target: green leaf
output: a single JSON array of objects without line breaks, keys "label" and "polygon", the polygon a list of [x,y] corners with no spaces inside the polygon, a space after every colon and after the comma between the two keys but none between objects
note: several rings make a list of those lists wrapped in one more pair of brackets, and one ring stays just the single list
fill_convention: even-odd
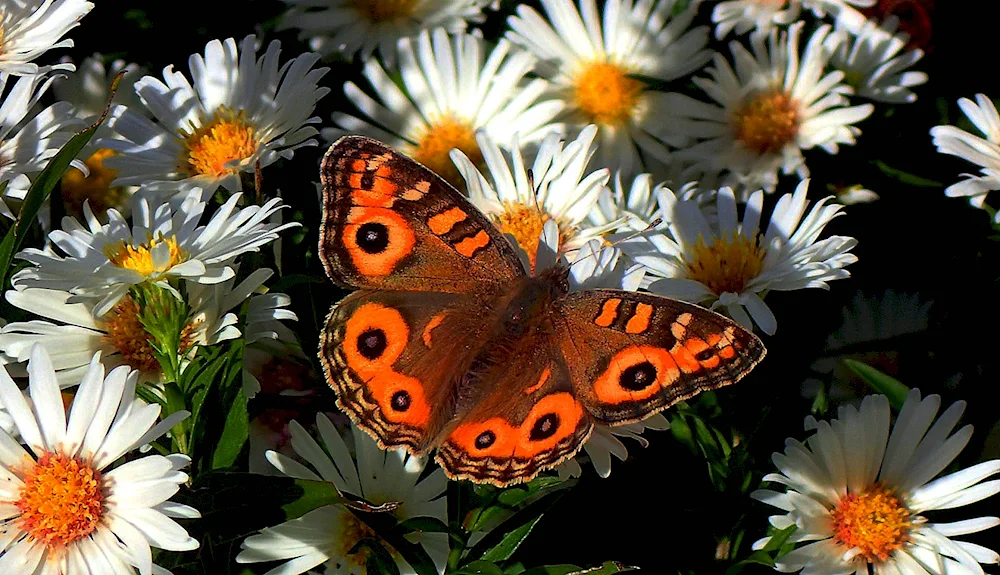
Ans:
[{"label": "green leaf", "polygon": [[249,418],[247,406],[247,398],[241,389],[237,394],[235,400],[230,407],[220,439],[213,455],[212,470],[232,466],[238,457],[248,439],[249,429]]},{"label": "green leaf", "polygon": [[398,526],[407,532],[428,532],[432,533],[439,532],[446,533],[450,531],[449,527],[444,522],[434,517],[422,516],[408,519],[400,523]]},{"label": "green leaf", "polygon": [[910,389],[898,380],[866,364],[850,359],[841,360],[874,390],[878,393],[886,395],[893,407],[898,411],[903,405],[909,393]]},{"label": "green leaf", "polygon": [[[509,534],[528,524],[532,524],[553,505],[564,493],[566,488],[574,483],[571,482],[563,482],[558,484],[550,491],[519,510],[491,531],[469,551],[466,557],[471,558],[485,558],[486,553],[501,546]],[[518,546],[523,538],[517,542]]]},{"label": "green leaf", "polygon": [[747,565],[763,565],[772,568],[774,567],[774,562],[768,553],[762,550],[760,550],[753,553],[745,559],[735,563],[726,570],[724,575],[736,575],[742,572]]},{"label": "green leaf", "polygon": [[796,525],[792,525],[784,529],[778,531],[774,533],[769,541],[761,550],[765,552],[777,551],[785,544],[792,534],[796,531],[797,527]]},{"label": "green leaf", "polygon": [[483,553],[482,559],[496,562],[508,560],[517,549],[525,540],[543,515],[541,513],[533,519],[523,524],[508,532],[497,545]]},{"label": "green leaf", "polygon": [[455,575],[504,575],[503,570],[494,563],[487,561],[474,561],[462,567],[457,571],[454,572]]},{"label": "green leaf", "polygon": [[0,288],[5,288],[9,279],[8,275],[13,257],[25,239],[43,204],[72,162],[89,142],[106,118],[119,83],[126,71],[122,71],[112,81],[106,106],[97,121],[72,137],[47,164],[31,183],[14,224],[0,243]]},{"label": "green leaf", "polygon": [[600,566],[587,569],[583,569],[572,572],[568,575],[611,575],[624,572],[637,570],[637,567],[624,565],[616,561],[606,561]]},{"label": "green leaf", "polygon": [[579,566],[566,564],[554,565],[534,567],[524,572],[523,575],[568,575],[579,572],[581,568]]},{"label": "green leaf", "polygon": [[896,168],[891,167],[881,160],[874,160],[876,167],[886,175],[906,184],[921,187],[929,187],[940,188],[945,187],[943,183],[933,180],[921,177]]},{"label": "green leaf", "polygon": [[678,442],[684,445],[694,453],[698,453],[695,445],[691,428],[683,416],[676,412],[670,419],[670,431]]}]

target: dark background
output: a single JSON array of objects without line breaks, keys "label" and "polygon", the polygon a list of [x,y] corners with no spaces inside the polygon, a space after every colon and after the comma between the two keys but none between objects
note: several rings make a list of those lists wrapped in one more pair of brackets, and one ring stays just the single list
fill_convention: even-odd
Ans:
[{"label": "dark background", "polygon": [[[820,199],[829,185],[862,184],[882,196],[876,203],[851,206],[827,228],[827,234],[851,235],[859,240],[850,279],[831,283],[831,291],[815,290],[770,294],[767,300],[779,319],[777,335],[763,338],[770,354],[746,380],[717,394],[720,410],[711,422],[721,430],[738,432],[758,476],[771,471],[770,453],[782,449],[785,436],[803,438],[802,421],[813,403],[799,392],[828,335],[842,324],[842,310],[859,290],[873,297],[889,288],[932,301],[930,328],[923,333],[860,346],[853,351],[913,387],[943,395],[945,404],[964,398],[969,404],[964,421],[976,424],[976,433],[955,467],[1000,456],[995,388],[1000,382],[996,359],[1000,316],[996,302],[999,254],[987,214],[943,194],[943,188],[977,167],[935,151],[927,130],[947,121],[968,128],[955,102],[960,97],[973,98],[977,92],[1000,97],[996,68],[997,20],[963,2],[938,1],[936,6],[917,1],[892,3],[904,21],[918,22],[929,52],[916,68],[928,72],[931,81],[915,89],[918,102],[894,107],[878,103],[872,116],[860,124],[859,146],[844,146],[836,157],[814,150],[806,156],[812,172],[811,198]],[[743,526],[747,531],[738,557],[746,556],[750,542],[763,535],[770,509],[737,491],[718,492],[709,482],[704,459],[680,444],[668,432],[647,432],[651,445],[645,449],[629,441],[630,460],[614,462],[611,478],[602,481],[588,465],[581,481],[546,515],[515,557],[529,566],[556,563],[596,564],[609,558],[643,567],[643,572],[722,572],[730,563],[715,561],[716,547]],[[285,59],[308,49],[291,31],[274,32],[274,20],[286,5],[276,0],[211,2],[182,0],[170,2],[101,2],[70,35],[77,43],[68,53],[78,60],[96,51],[140,63],[156,76],[168,63],[187,74],[187,55],[202,51],[207,40],[255,33],[282,40]],[[323,278],[315,254],[318,207],[314,184],[323,146],[298,150],[293,160],[265,170],[264,188],[280,189],[304,225],[300,246],[285,246],[284,273],[306,273]],[[287,288],[300,318],[297,328],[307,353],[314,349],[320,321],[329,304],[344,293],[327,283]],[[333,89],[317,113],[326,123],[333,109],[352,110],[342,96],[342,82],[358,76],[359,64],[333,61],[324,82]],[[944,185],[909,186],[880,170],[875,161]],[[999,513],[995,497],[954,514],[961,518]],[[514,4],[504,3],[500,13],[489,12],[486,34],[500,30]],[[325,392],[308,407],[320,410],[333,409],[332,396]],[[971,539],[996,548],[997,530]],[[785,182],[778,192],[792,192],[794,182]],[[711,9],[702,7],[703,21]]]}]

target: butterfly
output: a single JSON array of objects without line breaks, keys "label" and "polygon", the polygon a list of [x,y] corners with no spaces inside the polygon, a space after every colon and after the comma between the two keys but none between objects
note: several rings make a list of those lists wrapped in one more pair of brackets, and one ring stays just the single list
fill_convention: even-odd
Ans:
[{"label": "butterfly", "polygon": [[417,455],[436,449],[436,460],[450,478],[504,486],[528,480],[579,452],[597,424],[612,426],[640,421],[688,397],[739,381],[766,355],[761,340],[728,318],[695,305],[651,294],[609,289],[570,292],[567,266],[557,266],[533,276],[526,272],[512,244],[486,216],[440,176],[375,139],[345,135],[330,147],[321,165],[323,210],[318,251],[329,277],[337,284],[357,290],[332,307],[320,336],[319,355],[326,379],[337,395],[337,405],[384,448],[401,447]]}]

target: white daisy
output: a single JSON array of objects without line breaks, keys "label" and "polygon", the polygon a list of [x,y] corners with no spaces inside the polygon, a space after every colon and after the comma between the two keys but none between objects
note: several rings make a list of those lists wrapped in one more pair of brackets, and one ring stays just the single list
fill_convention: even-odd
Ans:
[{"label": "white daisy", "polygon": [[[294,420],[289,425],[293,448],[313,469],[275,452],[268,452],[268,460],[284,474],[295,478],[330,481],[342,492],[359,497],[373,504],[396,502],[401,504],[391,513],[400,521],[413,517],[433,517],[447,523],[446,500],[443,496],[447,480],[439,468],[420,480],[425,462],[400,450],[383,451],[367,434],[352,426],[355,454],[352,459],[348,445],[325,415],[317,414],[316,424],[325,450]],[[294,575],[324,564],[326,575],[364,575],[366,555],[348,553],[360,539],[377,535],[343,505],[328,505],[249,537],[242,544],[243,549],[237,557],[237,563],[248,563],[289,560],[269,571],[268,575]],[[448,553],[448,538],[446,534],[421,532],[410,535],[408,539],[423,546],[442,573]],[[397,554],[392,552],[402,575],[412,575],[416,573]]]},{"label": "white daisy", "polygon": [[486,20],[482,10],[491,0],[284,0],[291,8],[279,19],[278,30],[292,28],[300,29],[299,38],[309,40],[311,49],[326,55],[336,50],[349,58],[360,52],[362,62],[369,60],[377,47],[381,56],[390,64],[394,63],[397,42],[400,38],[416,36],[420,32],[440,26],[452,33],[464,32],[468,23],[479,23]]},{"label": "white daisy", "polygon": [[346,134],[360,133],[383,141],[409,155],[456,186],[461,181],[448,153],[454,148],[460,149],[480,166],[482,157],[475,139],[476,130],[482,130],[501,145],[510,146],[516,133],[524,143],[533,143],[552,131],[561,131],[561,126],[551,122],[562,108],[562,102],[553,99],[537,102],[548,84],[542,79],[525,80],[535,63],[533,56],[503,40],[486,56],[487,46],[482,38],[467,34],[450,36],[440,27],[432,32],[424,31],[414,40],[406,38],[399,41],[400,71],[406,95],[393,83],[388,74],[374,59],[366,63],[364,72],[380,101],[374,100],[352,82],[345,83],[345,94],[370,121],[341,113],[334,114],[333,120],[339,128],[323,130],[324,137],[332,141]]},{"label": "white daisy", "polygon": [[308,125],[320,122],[318,117],[311,116],[318,100],[329,92],[329,88],[318,86],[318,81],[327,73],[327,68],[312,69],[319,59],[315,53],[305,53],[279,66],[280,42],[272,41],[262,56],[257,60],[256,37],[249,35],[237,46],[233,39],[211,41],[206,46],[204,55],[191,55],[190,64],[194,86],[171,66],[164,69],[164,82],[147,75],[135,83],[135,91],[156,122],[125,106],[115,106],[107,126],[121,137],[99,139],[95,145],[122,153],[106,160],[108,167],[118,170],[117,185],[143,185],[152,192],[182,193],[197,187],[208,197],[221,185],[231,192],[241,190],[240,172],[253,173],[258,162],[263,168],[282,158],[290,159],[297,148],[315,144],[316,129]]},{"label": "white daisy", "polygon": [[794,194],[785,194],[776,202],[767,230],[762,232],[759,227],[764,197],[763,191],[758,191],[751,195],[741,223],[737,215],[737,202],[732,190],[723,187],[717,194],[717,220],[712,224],[695,202],[680,200],[667,188],[659,191],[660,215],[665,220],[658,233],[623,241],[622,249],[658,277],[648,288],[652,292],[725,310],[733,319],[750,330],[755,322],[766,334],[773,334],[778,326],[773,313],[763,300],[762,295],[770,291],[787,291],[813,287],[828,288],[827,281],[849,277],[849,272],[842,268],[858,259],[848,251],[858,243],[853,237],[833,236],[818,241],[823,228],[843,209],[842,205],[827,203],[831,196],[821,200],[806,214],[808,179],[798,185]]},{"label": "white daisy", "polygon": [[279,232],[299,224],[293,222],[281,225],[268,222],[269,216],[283,207],[277,197],[260,206],[236,207],[240,195],[236,194],[218,208],[205,225],[198,225],[206,207],[199,189],[194,189],[176,206],[166,203],[158,204],[141,192],[135,196],[132,227],[115,209],[107,212],[108,222],[104,225],[86,208],[83,224],[72,218],[64,218],[63,229],[50,232],[49,239],[65,256],[57,254],[53,248],[23,250],[16,256],[33,264],[14,275],[12,282],[20,287],[35,287],[68,291],[83,298],[97,298],[93,311],[94,317],[101,317],[116,305],[132,286],[146,281],[159,282],[182,277],[198,283],[211,285],[235,276],[233,260],[240,254],[256,250],[277,238]]},{"label": "white daisy", "polygon": [[16,210],[30,187],[30,177],[41,171],[58,151],[84,124],[75,118],[71,105],[65,102],[59,102],[33,115],[30,112],[53,81],[54,77],[37,75],[19,77],[8,92],[7,85],[10,75],[0,73],[0,94],[2,98],[0,109],[0,183],[8,183],[0,196],[0,215],[13,218],[12,207]]},{"label": "white daisy", "polygon": [[734,30],[738,36],[753,30],[764,33],[769,32],[772,28],[786,26],[797,21],[803,8],[812,10],[817,17],[823,18],[828,11],[835,15],[850,9],[848,5],[867,7],[874,5],[877,0],[729,0],[720,2],[713,8],[712,21],[716,24],[715,37],[720,40]]},{"label": "white daisy", "polygon": [[922,58],[924,52],[918,48],[904,51],[908,42],[908,35],[896,32],[897,23],[891,20],[880,24],[865,18],[859,14],[861,25],[855,28],[851,23],[852,18],[841,15],[837,21],[837,31],[825,40],[833,53],[829,64],[845,73],[845,82],[852,87],[858,96],[881,102],[896,103],[914,102],[917,96],[908,88],[926,83],[928,76],[922,72],[906,70]]},{"label": "white daisy", "polygon": [[821,26],[810,37],[800,59],[799,46],[803,21],[784,31],[772,30],[769,35],[755,33],[751,35],[752,53],[736,41],[729,43],[735,63],[735,71],[725,59],[716,53],[713,66],[706,69],[711,78],[695,78],[694,82],[716,103],[705,103],[682,94],[670,94],[670,103],[676,115],[690,120],[679,125],[690,129],[689,135],[702,141],[676,153],[678,159],[693,162],[693,172],[721,178],[720,185],[740,186],[742,192],[762,188],[769,192],[776,188],[779,172],[804,178],[810,175],[801,151],[819,146],[830,154],[836,154],[839,144],[853,144],[860,130],[852,125],[870,115],[873,109],[871,104],[845,108],[850,87],[842,83],[844,73],[839,71],[825,73],[830,54],[823,44],[830,30],[829,26]]},{"label": "white daisy", "polygon": [[[596,205],[589,215],[589,221],[593,226],[604,227],[618,223],[625,228],[617,234],[611,234],[607,237],[612,241],[626,237],[635,232],[644,230],[655,221],[659,211],[658,194],[661,189],[670,187],[667,182],[661,182],[653,186],[652,174],[641,174],[635,177],[627,191],[622,181],[621,172],[615,174],[614,188],[606,187],[600,194]],[[701,203],[714,198],[715,190],[703,190],[696,181],[684,183],[678,190],[678,198],[685,200],[693,200]]]},{"label": "white daisy", "polygon": [[503,233],[511,235],[528,255],[531,262],[530,269],[535,269],[534,258],[545,223],[553,220],[558,226],[559,236],[558,247],[564,252],[577,249],[591,239],[621,224],[624,220],[613,222],[601,227],[588,226],[587,218],[610,177],[607,168],[585,174],[587,166],[594,151],[593,141],[597,131],[595,126],[587,126],[574,141],[564,143],[559,134],[551,134],[541,142],[531,168],[526,166],[520,146],[515,142],[508,161],[496,143],[484,133],[477,133],[477,140],[490,177],[489,181],[465,154],[458,150],[452,152],[451,157],[465,181],[470,201],[492,220]]},{"label": "white daisy", "polygon": [[35,75],[51,70],[74,70],[73,64],[62,64],[40,67],[32,61],[51,49],[73,47],[73,41],[69,39],[60,40],[69,30],[77,26],[82,18],[94,7],[93,3],[80,0],[18,0],[4,3],[0,11],[0,73],[15,75]]},{"label": "white daisy", "polygon": [[[975,103],[965,98],[959,99],[958,104],[966,116],[986,138],[980,137],[953,126],[936,126],[930,130],[933,141],[939,152],[956,156],[980,166],[981,177],[964,173],[966,179],[945,189],[945,194],[950,197],[967,197],[970,204],[979,208],[986,207],[985,201],[988,192],[1000,189],[1000,117],[993,102],[983,94],[977,94]],[[994,212],[994,221],[1000,224],[1000,209]]]},{"label": "white daisy", "polygon": [[[45,319],[9,323],[0,329],[0,362],[25,362],[35,343],[45,348],[51,357],[60,383],[64,387],[77,382],[95,352],[101,352],[101,360],[107,369],[127,365],[138,371],[143,381],[159,381],[163,372],[152,347],[152,337],[140,319],[143,309],[136,299],[128,294],[106,313],[97,318],[94,313],[95,299],[73,303],[73,294],[66,291],[23,287],[6,292],[5,296],[9,304]],[[276,329],[269,322],[284,319],[294,319],[294,314],[281,308],[273,309],[267,300],[255,302],[260,296],[250,297],[272,273],[269,269],[258,269],[235,287],[233,277],[212,286],[186,281],[182,292],[187,296],[183,308],[189,318],[181,334],[179,353],[187,357],[198,346],[213,345],[243,336],[248,346],[268,335],[267,330]],[[237,325],[237,315],[232,311],[248,299],[251,299],[245,328]],[[9,366],[9,372],[20,374],[19,366]],[[163,292],[168,297],[176,297],[173,292]]]},{"label": "white daisy", "polygon": [[562,117],[572,129],[570,138],[590,123],[600,126],[599,160],[602,166],[622,170],[629,178],[667,160],[666,144],[676,147],[687,143],[687,138],[675,129],[677,120],[664,93],[648,87],[638,76],[659,82],[667,82],[687,75],[703,66],[711,57],[707,50],[708,28],[703,26],[688,30],[697,10],[698,1],[675,14],[678,0],[608,0],[601,15],[594,0],[580,0],[579,10],[568,0],[541,0],[551,25],[532,8],[522,4],[508,21],[511,31],[507,34],[511,40],[525,46],[540,59],[539,70],[542,76],[550,79],[558,96],[567,103],[566,113]]},{"label": "white daisy", "polygon": [[[768,474],[763,480],[787,486],[785,491],[757,490],[751,496],[788,513],[769,517],[772,526],[781,529],[796,525],[789,542],[810,542],[776,559],[776,570],[824,575],[868,574],[871,568],[875,575],[984,574],[980,563],[996,564],[1000,556],[988,548],[951,537],[975,533],[1000,524],[1000,517],[983,517],[936,524],[923,515],[929,511],[951,509],[977,502],[1000,491],[1000,481],[982,481],[1000,472],[1000,460],[989,461],[934,479],[952,462],[972,437],[971,424],[952,433],[965,407],[964,401],[953,404],[934,421],[942,400],[935,394],[921,400],[919,390],[911,391],[890,433],[889,403],[885,396],[867,396],[858,410],[851,406],[841,407],[837,420],[817,422],[808,416],[805,428],[816,432],[804,443],[788,438],[784,453],[775,453],[772,458],[780,473]],[[754,549],[762,548],[771,538],[755,542]]]},{"label": "white daisy", "polygon": [[129,461],[111,468],[113,463],[143,445],[154,441],[189,414],[181,411],[157,424],[161,406],[147,404],[135,398],[137,374],[124,366],[107,373],[96,356],[83,376],[67,415],[48,354],[38,345],[32,351],[28,369],[30,404],[0,365],[0,404],[5,406],[28,452],[5,432],[0,431],[0,470],[5,486],[0,492],[0,508],[4,509],[0,523],[0,571],[13,574],[42,573],[49,575],[134,575],[136,567],[141,575],[166,572],[152,563],[151,546],[174,551],[195,550],[200,544],[171,518],[198,518],[198,510],[169,500],[189,478],[180,470],[190,463],[189,457],[179,454],[130,457]]}]

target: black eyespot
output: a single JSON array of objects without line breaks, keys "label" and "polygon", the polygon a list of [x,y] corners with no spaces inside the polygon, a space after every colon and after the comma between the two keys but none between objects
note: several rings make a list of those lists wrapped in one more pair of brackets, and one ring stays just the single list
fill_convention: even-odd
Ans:
[{"label": "black eyespot", "polygon": [[555,434],[559,426],[559,416],[555,413],[548,413],[537,419],[530,432],[529,439],[535,441],[546,439]]},{"label": "black eyespot", "polygon": [[699,361],[705,361],[709,359],[715,355],[715,349],[710,347],[702,351],[695,355],[695,359]]},{"label": "black eyespot", "polygon": [[403,412],[407,411],[411,404],[411,397],[409,393],[403,390],[401,390],[394,393],[391,398],[391,407],[394,411]]},{"label": "black eyespot", "polygon": [[629,367],[622,372],[619,379],[619,384],[624,388],[631,391],[641,391],[654,383],[656,379],[656,369],[648,360]]},{"label": "black eyespot", "polygon": [[387,227],[383,224],[375,222],[368,222],[360,226],[356,233],[356,242],[359,248],[369,254],[375,254],[380,253],[385,250],[389,242],[389,236]]},{"label": "black eyespot", "polygon": [[494,432],[490,430],[487,430],[478,435],[475,440],[475,444],[476,448],[481,449],[486,449],[493,445],[496,440],[496,436]]},{"label": "black eyespot", "polygon": [[381,356],[385,351],[387,344],[385,333],[382,329],[373,328],[365,331],[358,336],[357,343],[358,350],[361,355],[370,360],[374,360]]}]

